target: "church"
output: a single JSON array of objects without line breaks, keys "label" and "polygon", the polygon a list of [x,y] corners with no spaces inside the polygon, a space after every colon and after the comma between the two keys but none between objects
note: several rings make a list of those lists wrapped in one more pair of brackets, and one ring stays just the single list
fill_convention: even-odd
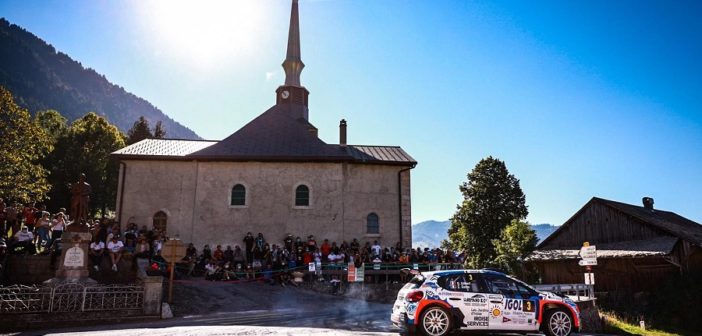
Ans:
[{"label": "church", "polygon": [[301,85],[300,78],[304,65],[301,59],[298,5],[297,0],[292,1],[286,60],[282,64],[286,75],[284,84],[276,89],[276,104],[222,141],[208,141],[165,139],[146,139],[111,154],[120,163],[116,214],[123,228],[129,223],[160,229],[169,237],[177,237],[200,248],[205,244],[240,245],[246,232],[261,233],[270,243],[280,243],[288,233],[305,238],[313,234],[318,241],[325,239],[339,243],[357,238],[360,242],[377,240],[384,246],[393,246],[399,241],[403,247],[411,247],[411,210],[410,171],[418,163],[399,146],[375,146],[346,144],[347,123],[344,119],[339,122],[339,144],[329,144],[319,139],[316,128],[309,120],[308,101],[309,91]]}]

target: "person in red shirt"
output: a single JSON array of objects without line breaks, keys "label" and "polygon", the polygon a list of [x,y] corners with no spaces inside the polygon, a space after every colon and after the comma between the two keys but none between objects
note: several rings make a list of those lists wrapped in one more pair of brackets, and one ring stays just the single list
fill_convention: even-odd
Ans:
[{"label": "person in red shirt", "polygon": [[31,202],[26,204],[24,208],[23,207],[22,215],[24,219],[25,226],[27,226],[29,232],[33,232],[34,230],[35,220],[36,222],[35,214],[38,210],[35,206],[35,204]]},{"label": "person in red shirt", "polygon": [[331,250],[331,246],[328,241],[328,239],[324,239],[324,241],[320,248],[322,255],[322,262],[327,262],[328,256],[330,254]]},{"label": "person in red shirt", "polygon": [[224,258],[224,255],[222,250],[221,245],[217,245],[216,249],[213,253],[213,258],[216,262],[218,264],[222,262]]}]

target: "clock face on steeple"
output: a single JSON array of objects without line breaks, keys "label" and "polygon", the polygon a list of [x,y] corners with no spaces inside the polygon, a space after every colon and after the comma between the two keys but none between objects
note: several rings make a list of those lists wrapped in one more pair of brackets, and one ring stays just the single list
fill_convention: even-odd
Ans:
[{"label": "clock face on steeple", "polygon": [[288,98],[290,94],[288,90],[285,90],[281,92],[281,98],[286,99]]}]

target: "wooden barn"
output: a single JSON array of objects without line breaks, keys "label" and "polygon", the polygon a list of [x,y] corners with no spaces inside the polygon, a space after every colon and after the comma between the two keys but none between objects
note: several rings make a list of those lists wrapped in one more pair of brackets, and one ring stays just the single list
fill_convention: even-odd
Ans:
[{"label": "wooden barn", "polygon": [[643,198],[643,206],[632,205],[594,197],[551,235],[538,245],[536,251],[527,258],[527,263],[536,268],[544,284],[580,283],[584,281],[584,267],[578,265],[580,248],[585,241],[597,247],[598,265],[591,268],[595,274],[596,291],[621,291],[632,292],[649,291],[660,285],[661,281],[672,275],[702,270],[702,225],[672,212],[654,209],[652,198],[647,197]]}]

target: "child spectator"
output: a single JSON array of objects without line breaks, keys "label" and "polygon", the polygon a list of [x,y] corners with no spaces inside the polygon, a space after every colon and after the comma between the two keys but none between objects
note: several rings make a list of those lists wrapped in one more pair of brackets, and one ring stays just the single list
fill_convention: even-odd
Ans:
[{"label": "child spectator", "polygon": [[113,235],[110,242],[106,245],[109,252],[111,262],[113,271],[118,271],[118,264],[121,258],[124,246],[123,242],[119,240],[119,235]]}]

